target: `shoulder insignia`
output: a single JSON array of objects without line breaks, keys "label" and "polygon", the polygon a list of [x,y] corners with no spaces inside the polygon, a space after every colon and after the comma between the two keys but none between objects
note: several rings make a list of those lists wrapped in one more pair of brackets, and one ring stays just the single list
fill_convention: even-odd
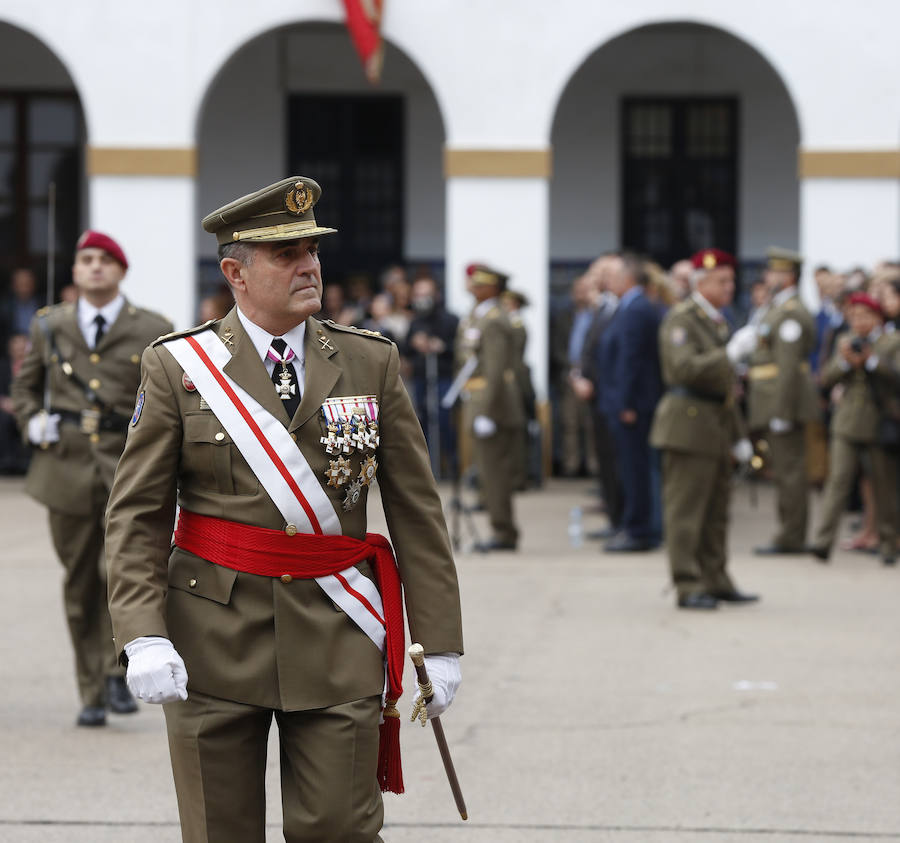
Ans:
[{"label": "shoulder insignia", "polygon": [[334,330],[341,332],[369,337],[380,340],[386,343],[393,344],[391,340],[378,332],[360,328],[353,326],[348,326],[339,324],[330,319],[326,320],[322,320],[321,324],[325,325]]},{"label": "shoulder insignia", "polygon": [[207,329],[219,321],[214,319],[200,325],[181,331],[172,332],[159,337],[151,343],[151,347],[182,337],[193,335]]},{"label": "shoulder insignia", "polygon": [[36,311],[36,315],[41,317],[46,316],[51,312],[51,307],[45,305]]},{"label": "shoulder insignia", "polygon": [[790,310],[794,310],[799,306],[797,298],[791,298],[784,305],[785,309]]}]

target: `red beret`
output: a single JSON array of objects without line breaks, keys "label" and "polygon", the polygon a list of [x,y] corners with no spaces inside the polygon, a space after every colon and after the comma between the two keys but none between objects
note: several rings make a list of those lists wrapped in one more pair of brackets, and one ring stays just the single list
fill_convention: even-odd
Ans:
[{"label": "red beret", "polygon": [[880,304],[877,299],[864,292],[855,292],[848,298],[848,303],[852,305],[861,305],[871,310],[880,317],[883,317],[883,312]]},{"label": "red beret", "polygon": [[725,266],[736,267],[736,260],[734,256],[722,250],[715,248],[711,248],[698,251],[692,256],[691,261],[694,268],[710,270],[720,266]]},{"label": "red beret", "polygon": [[121,264],[124,269],[128,270],[128,262],[123,251],[117,242],[107,235],[98,231],[86,230],[79,238],[76,244],[76,251],[89,248],[98,248],[105,251],[118,262]]}]

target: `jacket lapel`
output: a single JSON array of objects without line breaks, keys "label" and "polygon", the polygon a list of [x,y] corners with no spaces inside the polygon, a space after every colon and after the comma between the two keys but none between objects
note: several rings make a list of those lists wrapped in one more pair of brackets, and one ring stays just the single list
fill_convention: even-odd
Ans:
[{"label": "jacket lapel", "polygon": [[133,323],[137,312],[135,308],[126,298],[116,319],[108,328],[101,338],[100,342],[96,349],[97,352],[102,352],[110,347],[123,338],[131,334]]},{"label": "jacket lapel", "polygon": [[63,318],[51,322],[52,330],[59,336],[63,336],[72,344],[76,347],[85,351],[90,350],[81,331],[78,321],[77,312],[77,305],[72,305],[65,314]]},{"label": "jacket lapel", "polygon": [[244,330],[235,307],[218,323],[217,332],[232,355],[230,361],[224,366],[224,372],[250,394],[268,411],[287,426],[289,420],[282,401],[278,397],[264,364],[250,338]]},{"label": "jacket lapel", "polygon": [[293,431],[300,427],[315,415],[336,384],[342,372],[341,368],[329,359],[338,352],[333,338],[324,332],[318,320],[311,318],[307,320],[304,344],[305,366],[305,377],[301,402],[289,426],[289,430]]}]

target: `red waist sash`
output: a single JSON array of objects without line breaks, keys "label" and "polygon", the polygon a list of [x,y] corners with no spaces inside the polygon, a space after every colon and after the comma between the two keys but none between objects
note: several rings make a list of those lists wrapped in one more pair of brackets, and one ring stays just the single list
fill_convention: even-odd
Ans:
[{"label": "red waist sash", "polygon": [[[176,546],[211,562],[238,571],[272,577],[289,576],[306,580],[334,574],[345,588],[385,625],[386,635],[385,648],[387,689],[380,743],[378,777],[382,789],[400,793],[403,789],[399,758],[399,713],[395,706],[401,695],[405,640],[401,581],[392,548],[386,537],[369,532],[363,541],[348,536],[301,533],[290,535],[281,530],[258,527],[199,514],[181,509],[174,539]],[[384,610],[384,620],[362,595],[352,590],[340,572],[366,559],[371,559]]]}]

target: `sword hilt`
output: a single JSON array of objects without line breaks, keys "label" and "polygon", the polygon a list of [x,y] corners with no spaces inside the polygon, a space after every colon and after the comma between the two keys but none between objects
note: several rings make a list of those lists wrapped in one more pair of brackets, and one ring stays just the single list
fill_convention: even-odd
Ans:
[{"label": "sword hilt", "polygon": [[433,699],[434,693],[432,684],[428,675],[424,660],[425,656],[424,649],[421,644],[413,643],[408,651],[416,672],[420,697],[416,702],[412,712],[411,723],[418,719],[424,728],[427,721],[426,705]]}]

